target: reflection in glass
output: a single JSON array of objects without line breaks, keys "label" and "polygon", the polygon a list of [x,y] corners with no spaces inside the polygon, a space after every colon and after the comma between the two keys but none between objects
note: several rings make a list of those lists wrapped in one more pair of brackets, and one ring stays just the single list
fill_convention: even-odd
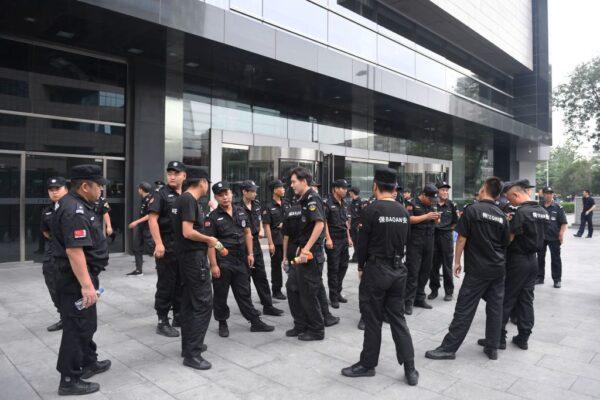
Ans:
[{"label": "reflection in glass", "polygon": [[113,237],[109,238],[109,251],[114,252],[124,252],[125,222],[125,162],[118,160],[107,160],[106,177],[109,181],[105,191],[107,199],[111,207],[110,216],[113,229]]},{"label": "reflection in glass", "polygon": [[317,125],[318,131],[318,142],[326,144],[345,145],[345,132],[344,128],[334,126],[319,124]]},{"label": "reflection in glass", "polygon": [[372,193],[373,181],[376,164],[369,163],[350,160],[345,160],[345,178],[353,187],[357,187],[364,193]]},{"label": "reflection in glass", "polygon": [[416,53],[412,50],[407,48],[402,45],[384,37],[385,36],[378,36],[377,40],[378,50],[378,62],[382,65],[406,75],[413,77],[415,76],[415,71]]},{"label": "reflection in glass", "polygon": [[291,30],[320,41],[327,41],[327,10],[312,3],[304,0],[286,0],[283,6],[281,0],[263,0],[263,16],[265,20]]},{"label": "reflection in glass", "polygon": [[328,15],[329,20],[328,29],[328,33],[329,43],[334,46],[368,60],[376,62],[377,50],[377,37],[376,33],[336,14],[330,12]]},{"label": "reflection in glass", "polygon": [[287,120],[285,117],[281,117],[279,111],[255,106],[253,108],[253,127],[252,132],[256,134],[286,138],[287,136]]},{"label": "reflection in glass", "polygon": [[213,128],[231,131],[244,132],[252,133],[252,113],[250,105],[222,99],[213,99],[212,112],[212,122]]},{"label": "reflection in glass", "polygon": [[20,178],[20,155],[12,155],[0,154],[0,186],[3,190],[0,190],[0,262],[15,261],[19,260],[19,199],[20,187],[21,183]]},{"label": "reflection in glass", "polygon": [[429,58],[419,54],[416,54],[416,75],[417,79],[424,81],[438,87],[443,88],[446,86],[445,73],[446,67],[440,64]]}]

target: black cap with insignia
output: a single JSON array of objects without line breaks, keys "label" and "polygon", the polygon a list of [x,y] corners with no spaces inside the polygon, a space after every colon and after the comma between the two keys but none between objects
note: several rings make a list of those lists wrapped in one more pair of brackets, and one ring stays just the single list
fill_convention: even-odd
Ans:
[{"label": "black cap with insignia", "polygon": [[544,187],[542,191],[544,192],[542,193],[554,193],[553,188],[548,186],[549,187]]},{"label": "black cap with insignia", "polygon": [[380,167],[375,170],[374,179],[375,182],[388,185],[397,185],[397,181],[398,177],[397,171],[391,168],[385,167]]},{"label": "black cap with insignia", "polygon": [[438,183],[437,182],[436,188],[437,186],[437,189],[445,188],[450,189],[451,187],[447,182],[443,181]]},{"label": "black cap with insignia", "polygon": [[438,190],[435,185],[434,185],[430,183],[425,185],[421,192],[423,194],[427,197],[434,199],[438,197]]},{"label": "black cap with insignia", "polygon": [[222,192],[228,190],[230,190],[230,186],[228,182],[224,181],[223,181],[215,183],[212,187],[212,190],[213,194],[217,195]]},{"label": "black cap with insignia", "polygon": [[71,181],[80,180],[85,180],[92,181],[102,186],[106,185],[108,182],[103,176],[101,168],[97,165],[93,164],[84,164],[82,165],[77,165],[71,168],[70,179]]},{"label": "black cap with insignia", "polygon": [[65,187],[67,183],[66,179],[63,177],[52,177],[47,180],[47,187],[48,189],[52,188],[56,188]]},{"label": "black cap with insignia", "polygon": [[529,180],[527,179],[523,179],[517,181],[505,183],[505,187],[503,188],[503,192],[507,192],[513,187],[518,186],[524,189],[528,189],[536,187],[532,185],[531,185]]},{"label": "black cap with insignia", "polygon": [[348,182],[344,179],[336,179],[338,180],[334,180],[331,184],[332,188],[338,187],[347,189],[349,187]]},{"label": "black cap with insignia", "polygon": [[167,166],[167,171],[174,171],[179,172],[186,171],[186,165],[179,161],[170,161]]},{"label": "black cap with insignia", "polygon": [[259,187],[260,186],[256,185],[254,181],[250,180],[245,180],[247,181],[243,181],[240,185],[241,190],[250,191],[256,191]]},{"label": "black cap with insignia", "polygon": [[200,167],[196,166],[190,166],[186,168],[186,182],[190,183],[199,181],[200,179],[204,179],[208,181],[210,184],[209,175],[205,168]]},{"label": "black cap with insignia", "polygon": [[283,182],[279,179],[275,179],[275,180],[270,181],[268,185],[271,190],[275,189],[276,188],[282,187],[284,186]]}]

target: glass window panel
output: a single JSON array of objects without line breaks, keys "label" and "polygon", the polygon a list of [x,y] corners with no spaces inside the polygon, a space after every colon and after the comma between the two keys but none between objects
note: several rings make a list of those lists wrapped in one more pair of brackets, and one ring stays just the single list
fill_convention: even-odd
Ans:
[{"label": "glass window panel", "polygon": [[416,75],[417,79],[430,84],[437,87],[442,88],[446,87],[445,73],[446,67],[420,54],[416,54]]},{"label": "glass window panel", "polygon": [[382,65],[409,76],[415,77],[415,58],[416,56],[414,51],[407,48],[400,44],[379,35],[378,38],[378,62]]},{"label": "glass window panel", "polygon": [[183,141],[183,161],[185,164],[208,167],[210,165],[209,154],[210,145],[209,141],[210,137],[210,131],[211,111],[210,98],[202,96],[184,94],[184,101]]},{"label": "glass window panel", "polygon": [[345,143],[349,146],[355,148],[369,150],[369,143],[373,135],[374,134],[367,132],[358,130],[354,130],[347,129],[345,132],[345,139],[346,139]]},{"label": "glass window panel", "polygon": [[230,8],[262,19],[262,4],[263,0],[230,0]]},{"label": "glass window panel", "polygon": [[0,187],[3,187],[0,191],[0,262],[18,261],[20,252],[19,243],[20,228],[19,226],[20,204],[20,187],[21,183],[20,174],[20,169],[21,157],[17,155],[0,154]]},{"label": "glass window panel", "polygon": [[311,121],[306,121],[295,119],[288,119],[288,138],[291,139],[306,141],[316,141],[317,139],[316,124]]},{"label": "glass window panel", "polygon": [[111,219],[111,223],[113,230],[113,235],[109,240],[109,251],[114,252],[120,252],[124,251],[125,219],[125,165],[124,161],[112,160],[107,160],[107,171],[106,178],[110,181],[106,188],[106,196],[111,208],[109,215]]},{"label": "glass window panel", "polygon": [[320,143],[329,144],[341,145],[345,145],[345,132],[344,128],[327,125],[319,124],[318,127],[318,139]]},{"label": "glass window panel", "polygon": [[253,124],[253,133],[263,135],[285,138],[287,137],[287,119],[280,116],[280,111],[255,106],[252,111],[254,111],[252,120]]},{"label": "glass window panel", "polygon": [[347,179],[353,187],[358,187],[363,193],[369,193],[372,191],[374,174],[376,164],[363,162],[346,160],[345,163],[345,179]]},{"label": "glass window panel", "polygon": [[263,15],[265,20],[282,27],[289,29],[320,41],[327,41],[327,10],[305,0],[286,0],[283,6],[281,0],[263,0]]},{"label": "glass window panel", "polygon": [[328,33],[329,43],[335,47],[371,61],[376,62],[377,38],[377,34],[374,32],[342,17],[330,12],[329,15]]},{"label": "glass window panel", "polygon": [[229,182],[231,185],[234,196],[234,201],[239,201],[241,198],[241,192],[240,185],[242,181],[248,179],[249,155],[249,151],[245,149],[240,149],[222,148],[222,179]]},{"label": "glass window panel", "polygon": [[232,131],[247,132],[252,132],[252,115],[251,106],[246,104],[220,99],[213,99],[212,114],[213,128]]}]

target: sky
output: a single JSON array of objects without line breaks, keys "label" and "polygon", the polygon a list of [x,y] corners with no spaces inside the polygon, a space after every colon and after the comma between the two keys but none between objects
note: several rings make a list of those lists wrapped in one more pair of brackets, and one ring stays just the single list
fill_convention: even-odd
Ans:
[{"label": "sky", "polygon": [[[600,24],[597,20],[600,16],[600,0],[549,0],[549,34],[550,62],[552,70],[552,85],[555,89],[559,84],[568,82],[569,75],[577,65],[588,61],[596,56],[600,56]],[[562,117],[560,112],[554,110],[553,117],[553,145],[559,145],[565,142],[565,129],[562,123]],[[589,155],[592,151],[590,146],[584,146],[581,152]]]}]

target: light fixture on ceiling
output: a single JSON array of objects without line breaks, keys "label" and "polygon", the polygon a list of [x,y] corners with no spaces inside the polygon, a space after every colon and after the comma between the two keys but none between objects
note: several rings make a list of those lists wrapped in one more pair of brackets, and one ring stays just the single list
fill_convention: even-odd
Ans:
[{"label": "light fixture on ceiling", "polygon": [[336,99],[341,99],[341,96],[337,95],[332,98]]},{"label": "light fixture on ceiling", "polygon": [[142,54],[143,52],[143,50],[138,48],[130,48],[127,50],[129,53],[136,54]]},{"label": "light fixture on ceiling", "polygon": [[168,52],[169,56],[173,57],[177,56],[177,53],[173,52],[169,52],[169,54]]},{"label": "light fixture on ceiling", "polygon": [[56,33],[56,36],[66,39],[71,39],[76,35],[72,32],[70,32],[61,30]]},{"label": "light fixture on ceiling", "polygon": [[383,111],[387,112],[391,112],[391,109],[386,109]]},{"label": "light fixture on ceiling", "polygon": [[266,80],[264,81],[270,82],[274,81],[274,78],[270,77],[268,77],[264,79]]},{"label": "light fixture on ceiling", "polygon": [[26,17],[23,19],[27,22],[34,23],[36,22],[36,19],[32,17]]},{"label": "light fixture on ceiling", "polygon": [[195,68],[199,66],[199,64],[195,62],[187,62],[185,65],[191,68]]}]

